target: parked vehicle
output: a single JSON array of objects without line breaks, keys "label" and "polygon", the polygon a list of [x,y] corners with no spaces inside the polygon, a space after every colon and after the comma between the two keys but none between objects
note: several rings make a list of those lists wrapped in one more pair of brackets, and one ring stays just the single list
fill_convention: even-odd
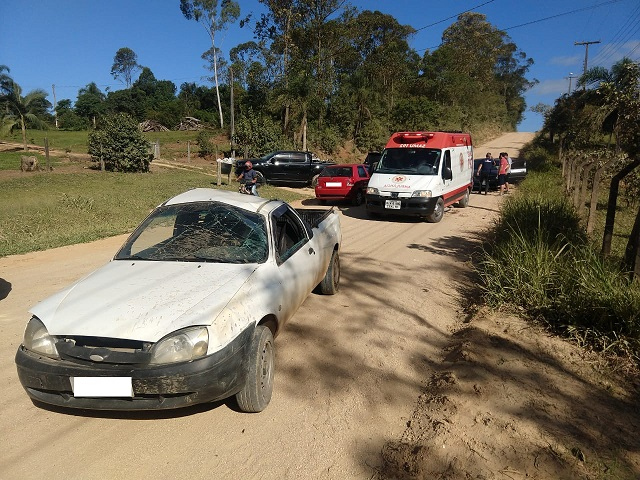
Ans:
[{"label": "parked vehicle", "polygon": [[394,214],[425,217],[429,222],[438,222],[442,219],[445,207],[454,204],[462,208],[468,206],[473,174],[473,149],[471,135],[457,132],[397,132],[391,136],[371,177],[366,193],[366,208],[369,215]]},{"label": "parked vehicle", "polygon": [[[516,158],[512,159],[511,170],[509,177],[509,183],[516,183],[526,178],[527,170],[526,161],[523,159]],[[489,189],[496,189],[499,187],[498,182],[499,166],[498,159],[494,159],[494,167],[490,169],[489,182]],[[483,186],[481,176],[477,174],[478,167],[483,162],[482,158],[474,160],[473,190],[481,191]]]},{"label": "parked vehicle", "polygon": [[326,167],[320,174],[315,189],[315,195],[321,202],[325,202],[329,200],[349,200],[356,206],[363,203],[370,176],[364,164],[339,164]]},{"label": "parked vehicle", "polygon": [[339,287],[341,234],[339,216],[334,210],[295,209],[284,202],[200,187],[165,201],[143,221],[109,263],[34,307],[15,360],[20,381],[32,400],[65,407],[107,410],[145,410],[168,409],[235,396],[241,411],[256,412],[265,409],[271,398],[274,370],[274,338],[314,288],[325,294],[335,294]]},{"label": "parked vehicle", "polygon": [[[317,177],[326,166],[334,163],[322,161],[315,157],[311,152],[291,151],[276,151],[257,159],[248,159],[253,163],[253,168],[258,174],[258,183],[280,184],[315,185]],[[247,159],[236,161],[236,175],[240,175]]]}]

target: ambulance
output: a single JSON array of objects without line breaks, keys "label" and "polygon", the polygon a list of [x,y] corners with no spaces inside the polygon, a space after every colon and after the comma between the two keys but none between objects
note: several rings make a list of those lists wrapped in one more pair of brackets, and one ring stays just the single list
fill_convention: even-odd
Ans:
[{"label": "ambulance", "polygon": [[428,222],[439,222],[442,218],[446,207],[454,204],[461,208],[467,207],[473,183],[473,149],[471,135],[459,132],[396,132],[390,138],[370,178],[366,193],[366,211],[372,217],[388,214],[424,217]]}]

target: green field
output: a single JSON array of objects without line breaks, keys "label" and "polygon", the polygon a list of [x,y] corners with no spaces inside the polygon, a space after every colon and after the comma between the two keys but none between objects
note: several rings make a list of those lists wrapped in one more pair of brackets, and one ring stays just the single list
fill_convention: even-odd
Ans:
[{"label": "green field", "polygon": [[[195,172],[179,170],[161,170],[157,173],[135,174],[112,173],[93,171],[85,173],[62,174],[42,172],[30,173],[0,180],[0,257],[90,241],[129,232],[156,206],[169,197],[192,188],[207,187],[237,190],[237,183],[215,187],[215,177]],[[270,186],[262,186],[259,194],[266,198],[278,198],[289,201],[305,197],[304,195]]]}]

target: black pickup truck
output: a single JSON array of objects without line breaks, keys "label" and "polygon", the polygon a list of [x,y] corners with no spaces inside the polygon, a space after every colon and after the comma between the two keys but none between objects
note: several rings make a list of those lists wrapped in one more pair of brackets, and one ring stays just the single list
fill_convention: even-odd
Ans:
[{"label": "black pickup truck", "polygon": [[239,175],[244,170],[244,166],[247,161],[251,161],[254,169],[258,175],[258,183],[280,184],[313,185],[321,171],[328,165],[334,164],[330,162],[322,161],[314,157],[311,152],[293,151],[277,151],[268,154],[260,158],[239,160],[236,163],[236,175]]}]

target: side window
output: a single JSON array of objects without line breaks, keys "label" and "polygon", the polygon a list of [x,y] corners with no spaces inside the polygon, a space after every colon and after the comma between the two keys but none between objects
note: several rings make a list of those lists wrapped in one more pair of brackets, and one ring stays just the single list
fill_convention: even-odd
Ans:
[{"label": "side window", "polygon": [[295,153],[291,154],[291,162],[294,163],[304,163],[306,160],[306,154],[302,153]]},{"label": "side window", "polygon": [[283,153],[282,153],[275,155],[273,158],[275,163],[281,164],[284,163],[289,163],[290,159],[289,158],[289,154]]},{"label": "side window", "polygon": [[357,170],[358,168],[358,173],[359,177],[367,177],[367,174],[365,170],[364,166],[358,165]]},{"label": "side window", "polygon": [[308,240],[306,229],[298,218],[289,208],[284,209],[278,209],[272,216],[273,227],[275,246],[278,259],[278,264],[284,262],[303,246]]}]

